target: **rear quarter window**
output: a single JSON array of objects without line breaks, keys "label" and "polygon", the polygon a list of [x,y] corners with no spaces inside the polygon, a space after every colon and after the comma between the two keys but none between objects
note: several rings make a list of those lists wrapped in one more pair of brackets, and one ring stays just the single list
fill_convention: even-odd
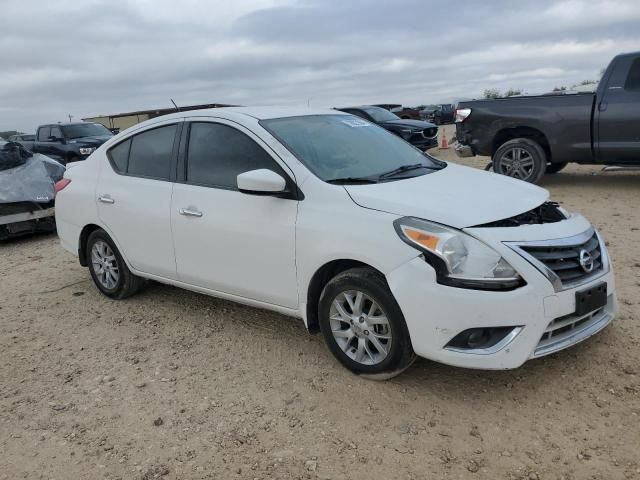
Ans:
[{"label": "rear quarter window", "polygon": [[111,148],[108,152],[108,156],[115,171],[119,173],[126,173],[127,171],[129,152],[131,144],[131,138]]}]

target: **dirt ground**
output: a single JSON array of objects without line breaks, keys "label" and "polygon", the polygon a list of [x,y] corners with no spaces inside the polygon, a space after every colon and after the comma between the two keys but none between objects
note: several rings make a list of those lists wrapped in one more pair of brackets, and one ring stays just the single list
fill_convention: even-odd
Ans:
[{"label": "dirt ground", "polygon": [[[420,360],[401,376],[384,383],[357,378],[337,364],[318,335],[308,335],[301,321],[157,284],[131,299],[117,302],[100,295],[76,260],[61,249],[53,235],[22,238],[0,246],[0,480],[21,478],[38,479],[317,479],[615,479],[640,478],[640,255],[640,172],[601,173],[600,168],[571,166],[559,174],[545,178],[543,185],[569,210],[584,212],[606,236],[615,267],[621,311],[616,321],[601,334],[573,348],[544,359],[531,361],[518,370],[500,372],[463,370]],[[435,151],[437,155],[456,161],[453,151]],[[485,162],[476,158],[467,164],[482,167]]]}]

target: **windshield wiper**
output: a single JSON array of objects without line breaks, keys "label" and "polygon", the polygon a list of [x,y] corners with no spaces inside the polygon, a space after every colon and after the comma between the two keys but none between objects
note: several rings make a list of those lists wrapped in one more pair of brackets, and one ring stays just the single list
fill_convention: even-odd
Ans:
[{"label": "windshield wiper", "polygon": [[368,184],[374,184],[379,182],[376,178],[368,177],[345,177],[343,178],[337,178],[326,180],[324,180],[328,183],[333,184],[355,184],[359,183]]},{"label": "windshield wiper", "polygon": [[389,178],[401,173],[422,168],[428,169],[432,168],[430,166],[420,163],[415,164],[403,165],[397,168],[381,174],[378,177],[379,180]]}]

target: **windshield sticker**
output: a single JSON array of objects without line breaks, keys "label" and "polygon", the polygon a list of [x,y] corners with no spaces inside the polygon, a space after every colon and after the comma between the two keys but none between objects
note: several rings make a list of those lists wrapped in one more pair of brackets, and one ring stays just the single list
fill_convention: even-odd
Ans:
[{"label": "windshield sticker", "polygon": [[351,127],[367,127],[372,125],[370,123],[358,118],[348,118],[350,119],[345,119],[341,122]]}]

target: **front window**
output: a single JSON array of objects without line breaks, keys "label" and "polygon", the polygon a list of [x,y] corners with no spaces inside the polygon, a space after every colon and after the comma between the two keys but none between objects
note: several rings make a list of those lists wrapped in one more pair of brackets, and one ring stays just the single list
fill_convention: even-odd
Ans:
[{"label": "front window", "polygon": [[356,183],[360,181],[374,183],[422,175],[444,168],[446,164],[426,155],[395,135],[367,121],[347,115],[311,115],[307,116],[289,117],[261,121],[260,124],[277,138],[304,164],[319,178],[328,182]]},{"label": "front window", "polygon": [[74,139],[93,136],[113,136],[112,132],[101,124],[91,123],[84,123],[82,124],[78,124],[62,126],[63,131],[66,139]]},{"label": "front window", "polygon": [[377,123],[383,122],[399,120],[399,117],[393,113],[387,110],[380,107],[366,107],[362,109],[373,118]]}]

